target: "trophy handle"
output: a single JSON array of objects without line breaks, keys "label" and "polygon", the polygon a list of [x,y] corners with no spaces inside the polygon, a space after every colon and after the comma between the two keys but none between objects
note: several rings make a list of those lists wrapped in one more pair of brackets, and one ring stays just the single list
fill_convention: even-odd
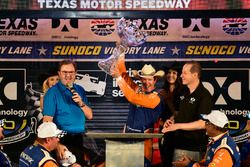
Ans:
[{"label": "trophy handle", "polygon": [[99,61],[98,63],[98,67],[103,71],[110,75],[111,75],[110,70],[113,65],[113,64],[117,64],[118,58],[119,60],[120,55],[125,55],[123,54],[126,50],[126,47],[122,45],[117,45],[114,50],[111,56],[108,58],[104,60]]}]

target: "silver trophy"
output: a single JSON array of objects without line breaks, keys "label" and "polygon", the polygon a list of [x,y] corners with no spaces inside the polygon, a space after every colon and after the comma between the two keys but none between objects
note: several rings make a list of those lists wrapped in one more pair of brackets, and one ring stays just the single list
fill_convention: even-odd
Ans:
[{"label": "silver trophy", "polygon": [[126,18],[121,18],[118,22],[117,28],[118,34],[120,38],[120,43],[116,45],[116,46],[111,56],[108,58],[104,60],[99,61],[98,64],[99,68],[108,74],[111,75],[110,73],[110,69],[115,63],[116,65],[119,58],[120,55],[125,52],[128,47],[133,46],[138,46],[142,44],[146,41],[147,34],[143,32],[139,31],[139,28],[136,21],[131,22],[131,21],[124,19]]}]

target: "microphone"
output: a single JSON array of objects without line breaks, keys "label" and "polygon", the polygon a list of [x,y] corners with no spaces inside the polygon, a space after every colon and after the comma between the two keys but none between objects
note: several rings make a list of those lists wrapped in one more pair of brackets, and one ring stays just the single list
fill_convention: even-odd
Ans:
[{"label": "microphone", "polygon": [[[73,87],[73,83],[69,83],[65,86],[72,92],[73,96],[73,100],[74,98],[74,93],[76,93],[76,91]],[[86,105],[83,101],[81,106],[79,102],[77,103],[81,108],[84,107]]]},{"label": "microphone", "polygon": [[73,83],[70,83],[66,84],[66,86],[73,94],[76,93],[75,89],[73,87]]}]

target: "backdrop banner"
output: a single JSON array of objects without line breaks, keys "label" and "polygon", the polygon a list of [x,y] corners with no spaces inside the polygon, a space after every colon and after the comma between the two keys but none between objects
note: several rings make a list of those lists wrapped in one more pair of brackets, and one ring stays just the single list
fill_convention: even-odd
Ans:
[{"label": "backdrop banner", "polygon": [[[5,120],[6,138],[0,141],[0,144],[8,144],[18,142],[25,139],[35,132],[36,127],[42,116],[39,109],[41,92],[41,85],[39,85],[38,78],[41,73],[45,73],[50,68],[57,65],[58,61],[52,62],[43,61],[25,62],[0,62],[0,118]],[[203,69],[202,79],[203,83],[213,96],[215,105],[215,109],[225,112],[230,119],[231,134],[239,141],[243,141],[250,137],[246,133],[246,122],[249,118],[250,113],[249,106],[249,83],[250,77],[249,61],[239,63],[240,67],[234,62],[218,61],[220,62],[208,61],[201,61]],[[88,129],[106,132],[121,132],[127,117],[128,109],[129,104],[113,78],[98,68],[97,62],[82,62],[77,60],[78,68],[76,82],[85,88],[92,107],[94,112],[94,119],[87,122]],[[128,73],[133,78],[131,71],[141,69],[144,63],[151,64],[161,70],[165,66],[169,66],[174,62],[166,61],[158,61],[152,62],[144,60],[140,62],[126,62]],[[157,85],[160,89],[163,84],[163,79]]]},{"label": "backdrop banner", "polygon": [[[168,60],[172,61],[179,60],[177,61],[183,60],[194,59],[203,61],[206,60],[221,60],[225,61],[230,60],[239,60],[250,61],[250,42],[246,41],[231,42],[227,41],[220,42],[147,42],[142,45],[134,47],[128,47],[126,51],[126,60],[131,61],[140,61],[141,59],[149,61]],[[55,61],[61,59],[69,58],[74,59],[79,59],[79,61],[96,61],[107,58],[113,53],[115,46],[115,42],[2,42],[0,45],[0,57],[2,61]]]},{"label": "backdrop banner", "polygon": [[[75,18],[67,19],[45,19],[23,18],[0,18],[0,41],[40,41],[77,42],[75,41],[84,42],[114,42],[119,40],[116,27],[119,19],[102,18],[100,19],[79,19]],[[235,18],[189,18],[177,19],[169,18],[155,19],[149,18],[137,19],[133,19],[138,26],[141,32],[147,33],[147,42],[157,42],[202,41],[250,41],[250,29],[249,31],[250,18]]]},{"label": "backdrop banner", "polygon": [[222,0],[218,1],[210,0],[10,0],[12,1],[6,0],[0,0],[0,9],[7,9],[14,10],[18,9],[33,10],[61,10],[65,9],[73,11],[80,10],[211,10],[216,9],[214,10],[223,9],[250,9],[250,4],[248,0],[240,0],[236,1],[230,0]]}]

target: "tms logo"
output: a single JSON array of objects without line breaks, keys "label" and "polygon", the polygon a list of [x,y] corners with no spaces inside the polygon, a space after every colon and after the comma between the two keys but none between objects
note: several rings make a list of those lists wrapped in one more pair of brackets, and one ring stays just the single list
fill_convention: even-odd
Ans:
[{"label": "tms logo", "polygon": [[139,29],[142,30],[166,30],[168,27],[168,19],[140,19],[141,24],[139,25]]},{"label": "tms logo", "polygon": [[218,69],[216,70],[209,70],[205,72],[204,73],[204,78],[206,79],[203,83],[204,85],[209,91],[212,95],[215,101],[215,105],[224,105],[231,106],[235,107],[245,105],[247,104],[246,100],[248,95],[248,83],[249,85],[248,76],[249,78],[248,70],[222,70]]},{"label": "tms logo", "polygon": [[[168,34],[167,30],[169,25],[168,21],[170,21],[167,19],[137,19],[136,20],[138,23],[139,29],[142,31],[146,32],[148,36],[164,36],[168,35]],[[132,21],[136,19],[134,19],[130,19]]]},{"label": "tms logo", "polygon": [[97,35],[101,36],[105,36],[109,35],[113,33],[115,29],[114,27],[115,23],[115,21],[111,19],[94,19],[96,20],[92,20],[90,24],[92,25],[90,25],[91,27],[91,31]]},{"label": "tms logo", "polygon": [[26,78],[25,73],[25,69],[0,69],[0,108],[10,108],[14,106],[17,107],[24,105],[23,100],[24,102],[23,94],[24,96],[24,92],[25,78]]},{"label": "tms logo", "polygon": [[37,28],[38,22],[37,24],[38,19],[20,19],[14,18],[10,18],[8,19],[0,19],[0,29],[11,30],[34,30]]},{"label": "tms logo", "polygon": [[227,18],[223,20],[223,29],[227,34],[234,35],[239,35],[243,33],[247,30],[248,25],[247,24],[247,20],[244,18]]},{"label": "tms logo", "polygon": [[60,29],[61,32],[69,32],[72,28],[77,29],[78,29],[78,19],[52,19],[52,29]]},{"label": "tms logo", "polygon": [[183,28],[191,28],[193,32],[198,32],[202,29],[200,28],[210,28],[210,20],[208,19],[183,19]]}]

